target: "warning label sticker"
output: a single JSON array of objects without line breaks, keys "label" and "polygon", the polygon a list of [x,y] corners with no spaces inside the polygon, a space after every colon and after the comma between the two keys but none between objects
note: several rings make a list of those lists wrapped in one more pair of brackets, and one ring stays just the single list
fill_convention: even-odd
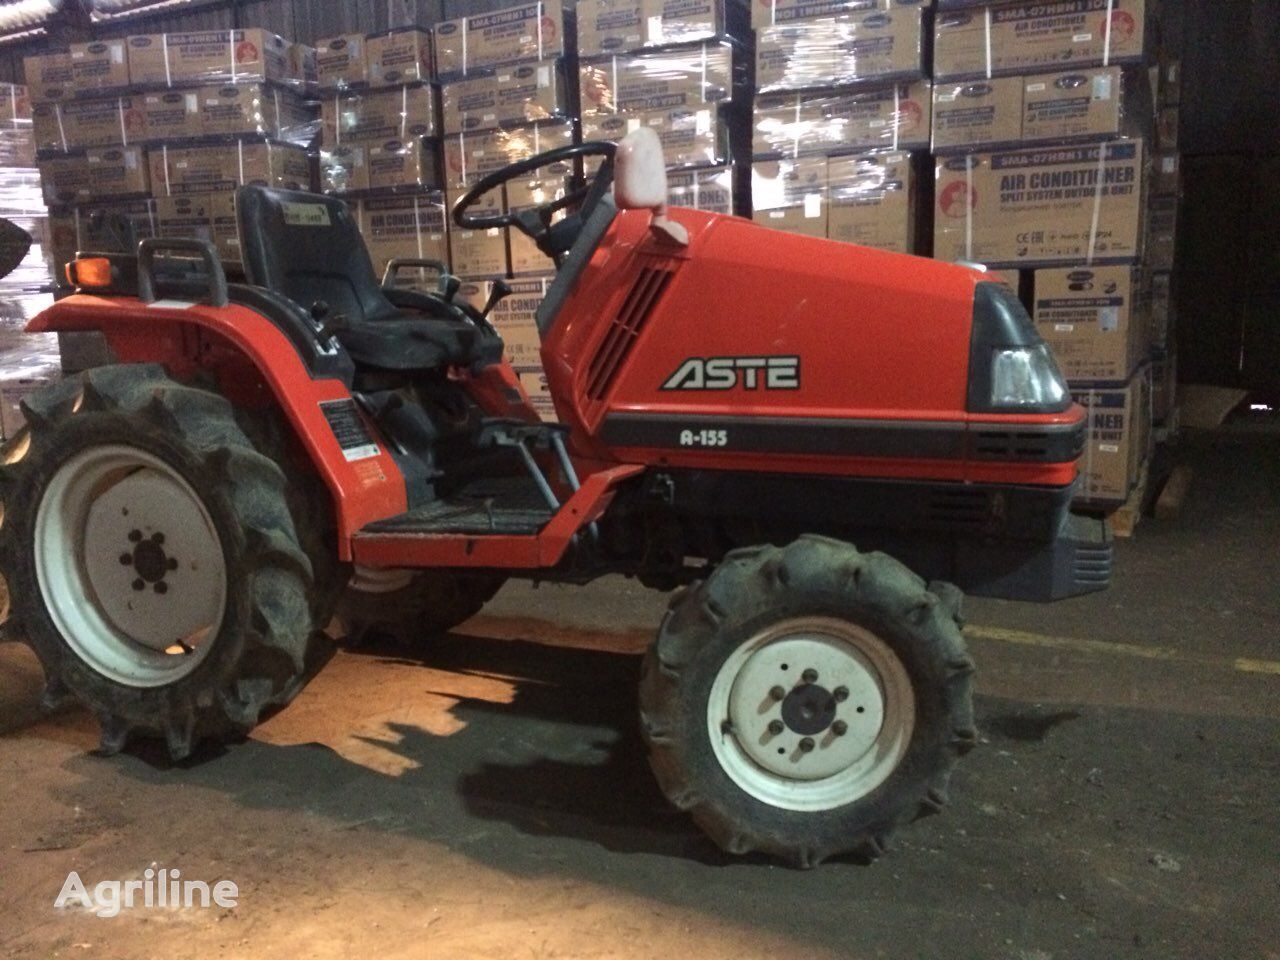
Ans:
[{"label": "warning label sticker", "polygon": [[350,399],[320,402],[320,407],[348,462],[360,461],[378,456],[381,450],[370,434],[359,414],[354,400]]}]

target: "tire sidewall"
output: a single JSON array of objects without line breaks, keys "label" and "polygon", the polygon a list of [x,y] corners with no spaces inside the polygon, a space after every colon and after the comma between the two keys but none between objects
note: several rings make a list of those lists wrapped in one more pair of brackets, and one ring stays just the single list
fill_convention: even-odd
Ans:
[{"label": "tire sidewall", "polygon": [[[774,852],[787,851],[799,836],[818,848],[844,849],[849,838],[870,831],[889,829],[912,817],[903,813],[902,797],[916,797],[925,791],[939,762],[939,753],[946,751],[951,732],[943,693],[946,681],[935,659],[928,656],[925,639],[892,622],[855,597],[814,591],[789,590],[785,598],[764,611],[742,618],[727,617],[690,664],[681,670],[677,735],[683,742],[688,769],[695,772],[698,790],[732,822],[768,824],[785,845]],[[904,666],[915,693],[915,721],[910,744],[894,771],[869,793],[846,804],[821,811],[796,811],[774,806],[750,795],[725,772],[711,744],[707,713],[710,690],[724,662],[745,643],[770,626],[791,618],[829,617],[862,626],[882,641]]]},{"label": "tire sidewall", "polygon": [[[222,480],[199,452],[175,440],[173,433],[140,426],[140,418],[116,412],[81,412],[44,430],[32,432],[31,448],[24,459],[28,473],[14,500],[15,536],[19,553],[16,582],[10,588],[15,612],[50,676],[59,676],[72,693],[89,703],[109,703],[125,717],[154,719],[181,703],[193,703],[202,692],[222,688],[241,655],[249,617],[252,571],[247,569],[244,534]],[[34,560],[35,518],[48,485],[58,470],[76,454],[105,445],[129,446],[157,457],[174,469],[192,488],[209,513],[220,540],[226,572],[226,603],[220,628],[206,657],[189,673],[166,685],[137,688],[105,677],[83,661],[65,639],[45,608]]]}]

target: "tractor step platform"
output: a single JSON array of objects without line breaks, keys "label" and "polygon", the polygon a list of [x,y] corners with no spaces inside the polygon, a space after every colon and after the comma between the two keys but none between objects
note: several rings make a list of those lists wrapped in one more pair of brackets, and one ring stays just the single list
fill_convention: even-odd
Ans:
[{"label": "tractor step platform", "polygon": [[529,476],[482,478],[474,481],[445,498],[427,503],[398,516],[368,524],[361,534],[392,534],[536,535],[554,515],[536,484]]}]

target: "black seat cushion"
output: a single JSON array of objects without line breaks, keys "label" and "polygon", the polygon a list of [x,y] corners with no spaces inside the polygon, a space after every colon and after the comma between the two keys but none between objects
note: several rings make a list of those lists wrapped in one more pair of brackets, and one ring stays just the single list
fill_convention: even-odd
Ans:
[{"label": "black seat cushion", "polygon": [[[357,223],[346,203],[333,197],[247,185],[238,190],[236,200],[244,268],[248,282],[282,293],[307,310],[319,300],[329,305],[329,316],[344,315],[347,324],[335,335],[357,365],[392,371],[413,371],[494,361],[494,337],[466,321],[456,308],[438,298],[422,297],[410,305],[394,305],[380,286]],[[501,343],[498,339],[496,354],[501,356]]]}]

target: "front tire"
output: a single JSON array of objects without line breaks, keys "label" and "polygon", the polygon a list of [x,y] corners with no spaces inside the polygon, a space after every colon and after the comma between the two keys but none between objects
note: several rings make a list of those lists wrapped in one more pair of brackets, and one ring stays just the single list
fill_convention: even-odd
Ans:
[{"label": "front tire", "polygon": [[847,543],[806,535],[784,548],[759,547],[733,551],[709,578],[676,596],[644,664],[640,690],[642,725],[653,769],[665,794],[729,853],[765,852],[806,868],[843,852],[878,857],[896,827],[943,808],[953,764],[976,742],[971,700],[972,663],[964,648],[955,596],[940,598],[900,563],[880,553],[862,554]]},{"label": "front tire", "polygon": [[29,425],[0,456],[0,569],[12,593],[12,632],[32,645],[47,674],[46,703],[77,698],[101,719],[103,753],[119,752],[131,737],[163,737],[174,760],[186,757],[201,739],[238,740],[256,725],[263,709],[288,703],[310,678],[322,655],[317,619],[322,616],[310,560],[300,546],[299,527],[313,521],[289,511],[287,482],[279,464],[251,444],[225,397],[174,382],[159,365],[99,367],[28,397],[22,408]]}]

